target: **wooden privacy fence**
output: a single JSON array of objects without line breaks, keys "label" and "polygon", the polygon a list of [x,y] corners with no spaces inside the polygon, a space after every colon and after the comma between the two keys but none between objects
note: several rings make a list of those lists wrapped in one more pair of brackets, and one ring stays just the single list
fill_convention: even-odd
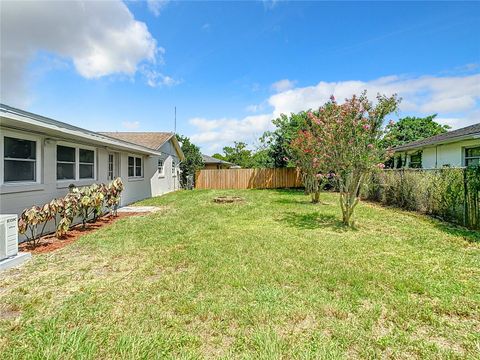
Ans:
[{"label": "wooden privacy fence", "polygon": [[224,169],[200,170],[196,172],[195,185],[195,189],[261,189],[284,188],[295,188],[303,186],[300,173],[296,168],[257,168],[255,169]]}]

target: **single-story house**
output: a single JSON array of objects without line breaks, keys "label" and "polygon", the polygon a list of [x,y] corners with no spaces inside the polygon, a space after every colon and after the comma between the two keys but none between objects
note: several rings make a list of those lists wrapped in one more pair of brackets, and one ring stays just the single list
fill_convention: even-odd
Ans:
[{"label": "single-story house", "polygon": [[480,123],[473,125],[402,145],[394,148],[394,162],[393,166],[396,168],[424,168],[461,167],[480,163]]},{"label": "single-story house", "polygon": [[149,197],[155,196],[178,189],[178,164],[185,158],[173,133],[152,133],[151,138],[157,141],[146,146],[142,141],[131,142],[124,140],[119,136],[109,136],[8,106],[0,103],[0,158],[2,166],[0,168],[0,214],[20,214],[24,209],[33,205],[42,205],[56,198],[63,197],[68,191],[69,185],[84,186],[96,183],[107,183],[117,177],[121,177],[125,186],[121,199],[121,206]]},{"label": "single-story house", "polygon": [[213,169],[222,169],[239,168],[239,166],[230,162],[229,162],[222,160],[203,154],[202,153],[202,157],[204,164],[204,169],[210,170]]},{"label": "single-story house", "polygon": [[184,160],[184,156],[177,138],[173,132],[100,132],[100,134],[145,147],[149,149],[157,151],[161,153],[157,160],[157,177],[158,187],[156,192],[158,195],[177,190],[181,188],[180,179],[180,170],[179,165]]}]

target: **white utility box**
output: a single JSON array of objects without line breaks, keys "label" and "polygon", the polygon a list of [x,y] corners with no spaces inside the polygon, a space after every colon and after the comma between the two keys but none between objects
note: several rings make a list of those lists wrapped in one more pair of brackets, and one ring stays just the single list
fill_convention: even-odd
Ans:
[{"label": "white utility box", "polygon": [[7,258],[17,255],[18,251],[18,236],[17,215],[13,214],[14,215],[0,215],[0,261]]}]

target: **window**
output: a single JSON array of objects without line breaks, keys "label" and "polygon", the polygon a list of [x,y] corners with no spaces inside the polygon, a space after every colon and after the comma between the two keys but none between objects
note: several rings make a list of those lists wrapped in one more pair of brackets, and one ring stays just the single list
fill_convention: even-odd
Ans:
[{"label": "window", "polygon": [[172,176],[176,176],[176,164],[174,160],[172,160],[172,169],[171,167],[172,172]]},{"label": "window", "polygon": [[409,167],[412,168],[422,168],[422,154],[423,153],[419,152],[418,153],[410,155],[410,160]]},{"label": "window", "polygon": [[114,178],[114,155],[112,154],[108,154],[108,180],[113,180]]},{"label": "window", "polygon": [[474,148],[469,148],[465,149],[465,166],[476,165],[480,164],[480,147],[476,147]]},{"label": "window", "polygon": [[76,179],[76,174],[75,170],[76,164],[76,149],[72,147],[57,145],[57,180],[65,180],[69,179],[74,180]]},{"label": "window", "polygon": [[4,182],[36,182],[36,141],[22,139],[10,137],[4,137]]},{"label": "window", "polygon": [[139,178],[143,177],[143,175],[142,158],[138,157],[129,156],[128,159],[128,177],[133,178]]},{"label": "window", "polygon": [[63,145],[57,145],[57,180],[72,180],[95,179],[95,151],[91,149],[80,148]]},{"label": "window", "polygon": [[94,162],[95,154],[93,150],[79,149],[79,178],[82,179],[93,179],[94,177]]},{"label": "window", "polygon": [[164,160],[162,159],[158,159],[158,164],[157,166],[158,170],[158,174],[162,176],[164,175]]}]

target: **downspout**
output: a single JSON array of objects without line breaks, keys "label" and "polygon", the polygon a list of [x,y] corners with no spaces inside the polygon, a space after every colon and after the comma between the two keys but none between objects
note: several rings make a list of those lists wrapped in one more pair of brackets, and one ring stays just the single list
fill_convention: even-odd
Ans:
[{"label": "downspout", "polygon": [[435,164],[435,168],[438,168],[438,146],[437,144],[435,148],[436,150]]}]

